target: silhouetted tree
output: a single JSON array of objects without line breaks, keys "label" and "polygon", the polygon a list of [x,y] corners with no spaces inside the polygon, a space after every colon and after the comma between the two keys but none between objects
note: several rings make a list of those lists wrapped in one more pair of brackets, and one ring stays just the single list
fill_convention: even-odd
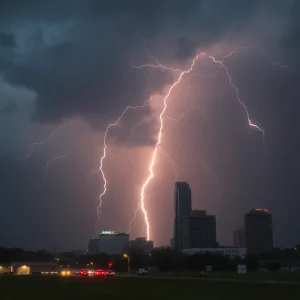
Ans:
[{"label": "silhouetted tree", "polygon": [[259,265],[259,263],[256,257],[252,256],[247,256],[245,260],[246,266],[247,266],[247,270],[252,271],[256,271]]},{"label": "silhouetted tree", "polygon": [[282,265],[278,262],[274,262],[270,261],[271,262],[266,263],[266,266],[269,271],[273,272],[277,272],[281,266]]}]

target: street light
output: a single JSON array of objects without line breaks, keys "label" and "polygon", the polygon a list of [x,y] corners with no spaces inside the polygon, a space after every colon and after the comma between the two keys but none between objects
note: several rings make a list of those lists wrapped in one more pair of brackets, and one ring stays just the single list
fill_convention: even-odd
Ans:
[{"label": "street light", "polygon": [[127,263],[128,274],[130,271],[130,259],[129,255],[125,253],[124,255],[123,253],[123,256],[126,260],[127,258],[128,265]]}]

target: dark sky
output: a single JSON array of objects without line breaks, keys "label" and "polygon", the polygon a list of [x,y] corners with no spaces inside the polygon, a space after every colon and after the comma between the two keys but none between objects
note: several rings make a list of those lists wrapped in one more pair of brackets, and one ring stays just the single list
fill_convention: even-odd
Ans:
[{"label": "dark sky", "polygon": [[[300,131],[298,122],[300,109],[299,99],[300,43],[300,4],[298,0],[151,0],[106,0],[58,0],[7,0],[0,3],[0,245],[63,250],[85,248],[89,238],[95,235],[95,228],[126,231],[140,200],[140,189],[148,174],[148,168],[157,138],[162,101],[172,83],[177,79],[178,73],[152,68],[137,69],[132,67],[146,63],[157,64],[154,55],[159,62],[174,68],[187,69],[196,53],[206,52],[220,59],[238,47],[254,45],[227,58],[224,62],[247,107],[252,121],[260,126],[266,132],[264,141],[260,132],[248,126],[246,114],[228,80],[225,71],[206,57],[201,59],[170,95],[166,115],[173,118],[181,116],[177,122],[165,118],[161,146],[172,159],[173,165],[160,149],[154,167],[154,177],[146,191],[146,204],[151,225],[151,236],[158,245],[168,244],[173,232],[173,189],[176,178],[191,183],[194,209],[206,209],[208,213],[217,215],[218,240],[223,246],[232,244],[232,231],[242,225],[244,213],[254,207],[268,208],[273,214],[275,245],[282,247],[292,246],[299,242],[300,219],[298,218],[300,193],[299,174]],[[152,96],[151,100],[145,108],[127,112],[119,126],[112,128],[108,135],[107,159],[104,164],[108,185],[100,221],[96,222],[96,210],[103,187],[103,182],[99,173],[99,161],[103,151],[103,139],[106,126],[117,119],[127,105],[143,105]],[[131,237],[143,235],[144,221],[139,211],[131,227]],[[34,142],[46,140],[51,136],[47,143],[35,146],[29,158],[24,161]],[[57,156],[66,156],[49,165],[47,174],[44,170],[48,160]],[[178,171],[178,177],[174,174],[173,167]]]}]

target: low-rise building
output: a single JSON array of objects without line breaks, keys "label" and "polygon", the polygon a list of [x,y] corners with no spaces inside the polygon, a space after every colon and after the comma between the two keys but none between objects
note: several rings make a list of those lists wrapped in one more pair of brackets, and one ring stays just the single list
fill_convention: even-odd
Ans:
[{"label": "low-rise building", "polygon": [[246,248],[242,248],[224,247],[219,247],[217,248],[199,248],[183,249],[182,253],[189,255],[193,255],[199,253],[212,253],[221,254],[230,258],[231,259],[233,259],[239,257],[244,257],[246,254],[247,253]]},{"label": "low-rise building", "polygon": [[10,265],[4,263],[0,263],[0,275],[6,274],[11,272],[10,269]]},{"label": "low-rise building", "polygon": [[13,274],[18,275],[40,274],[44,272],[55,272],[57,269],[57,263],[55,262],[12,262],[10,268],[10,270]]}]

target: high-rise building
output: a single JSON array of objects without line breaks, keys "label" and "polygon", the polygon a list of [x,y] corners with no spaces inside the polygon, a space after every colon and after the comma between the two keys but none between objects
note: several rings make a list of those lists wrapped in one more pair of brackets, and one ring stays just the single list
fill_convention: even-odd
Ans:
[{"label": "high-rise building", "polygon": [[182,218],[186,216],[190,215],[192,207],[191,198],[191,190],[188,183],[186,182],[176,182],[175,184],[174,199],[174,208],[175,212],[174,223],[174,244],[175,250],[180,251],[183,249],[182,246]]},{"label": "high-rise building", "polygon": [[116,254],[122,254],[128,246],[129,240],[129,234],[124,233],[115,231],[102,231],[99,236],[98,238],[91,239],[89,242],[88,249],[88,253],[95,254],[99,253]]},{"label": "high-rise building", "polygon": [[201,248],[212,248],[217,247],[216,228],[216,216],[212,215],[207,215],[206,211],[200,210],[193,210],[189,216],[182,217],[182,249]]},{"label": "high-rise building", "polygon": [[233,231],[233,246],[237,248],[244,248],[246,247],[245,240],[245,232],[244,228],[240,228]]},{"label": "high-rise building", "polygon": [[247,253],[255,255],[258,254],[270,252],[273,250],[273,235],[272,220],[272,216],[267,209],[261,209],[258,208],[250,210],[244,217],[245,229],[245,234]]},{"label": "high-rise building", "polygon": [[140,250],[147,254],[152,250],[154,245],[153,241],[148,240],[147,241],[145,237],[139,237],[134,240],[129,241],[129,250],[131,249],[135,249]]}]

